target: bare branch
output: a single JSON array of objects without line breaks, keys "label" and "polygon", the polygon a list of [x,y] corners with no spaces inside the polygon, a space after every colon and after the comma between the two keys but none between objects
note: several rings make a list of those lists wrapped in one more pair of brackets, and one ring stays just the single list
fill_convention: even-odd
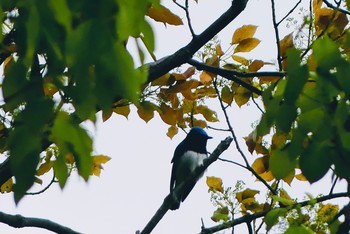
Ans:
[{"label": "bare branch", "polygon": [[174,189],[172,193],[171,193],[164,199],[163,203],[152,218],[148,223],[144,229],[142,230],[141,234],[146,234],[150,233],[163,217],[172,205],[172,204],[176,202],[175,197],[176,196],[182,191],[185,186],[189,184],[194,182],[198,177],[201,174],[215,161],[216,161],[221,154],[229,147],[232,141],[232,138],[228,137],[227,138],[220,142],[220,143],[208,158],[207,158],[203,161],[203,165],[199,167],[192,173],[189,176],[186,180]]},{"label": "bare branch", "polygon": [[337,10],[345,14],[350,15],[350,11],[344,9],[339,7],[340,6],[336,6],[332,4],[327,0],[323,0],[323,1],[326,5],[327,6],[330,8],[335,9],[333,10]]},{"label": "bare branch", "polygon": [[67,227],[54,222],[47,219],[36,218],[30,217],[26,217],[19,215],[12,215],[1,212],[0,213],[0,222],[7,224],[15,228],[31,227],[35,227],[45,229],[56,233],[75,234],[80,234],[80,232],[75,231]]}]

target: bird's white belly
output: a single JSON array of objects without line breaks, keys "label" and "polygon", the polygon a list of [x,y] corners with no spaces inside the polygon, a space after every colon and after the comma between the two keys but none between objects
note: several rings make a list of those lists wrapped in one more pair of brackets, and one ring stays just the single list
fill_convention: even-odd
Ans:
[{"label": "bird's white belly", "polygon": [[206,157],[207,159],[207,154],[198,153],[193,151],[188,151],[181,157],[180,162],[181,160],[180,164],[181,164],[185,167],[191,172],[193,172],[195,169],[203,164],[203,161]]}]

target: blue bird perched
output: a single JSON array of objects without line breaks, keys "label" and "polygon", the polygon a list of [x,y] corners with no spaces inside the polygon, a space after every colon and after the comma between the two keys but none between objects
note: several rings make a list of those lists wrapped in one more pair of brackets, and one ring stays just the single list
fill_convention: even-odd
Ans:
[{"label": "blue bird perched", "polygon": [[[172,169],[170,185],[170,193],[189,176],[195,169],[203,164],[203,160],[207,157],[207,151],[206,147],[208,139],[211,139],[203,129],[199,127],[193,127],[187,135],[185,139],[176,147],[172,161],[173,165]],[[169,209],[174,210],[179,209],[180,203],[184,201],[195,185],[196,181],[186,186],[185,186],[180,195],[176,196],[177,202]],[[201,175],[196,179],[198,180],[202,175]]]}]

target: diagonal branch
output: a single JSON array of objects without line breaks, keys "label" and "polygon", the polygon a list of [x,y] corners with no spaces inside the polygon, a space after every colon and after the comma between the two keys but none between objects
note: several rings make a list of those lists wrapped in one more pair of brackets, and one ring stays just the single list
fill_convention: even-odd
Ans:
[{"label": "diagonal branch", "polygon": [[194,182],[198,177],[201,174],[215,161],[216,161],[221,154],[229,147],[232,141],[232,137],[227,137],[227,138],[220,142],[220,143],[208,158],[203,161],[203,165],[197,168],[196,169],[193,173],[191,173],[187,179],[177,187],[175,188],[173,192],[168,195],[167,196],[164,200],[163,203],[142,231],[141,234],[147,234],[152,232],[152,231],[172,205],[172,204],[176,202],[175,200],[175,196],[181,192],[185,186]]},{"label": "diagonal branch", "polygon": [[249,0],[233,0],[230,8],[225,12],[214,22],[204,31],[200,34],[192,39],[191,42],[177,51],[172,55],[163,58],[155,62],[148,64],[149,72],[148,78],[147,82],[150,82],[165,74],[171,70],[185,63],[203,46],[216,35],[231,22],[245,9],[246,5]]},{"label": "diagonal branch", "polygon": [[56,233],[75,234],[80,234],[80,232],[75,231],[65,226],[59,224],[47,219],[36,218],[30,217],[26,217],[19,215],[12,215],[1,212],[0,213],[0,222],[7,224],[15,228],[32,227],[42,228]]}]

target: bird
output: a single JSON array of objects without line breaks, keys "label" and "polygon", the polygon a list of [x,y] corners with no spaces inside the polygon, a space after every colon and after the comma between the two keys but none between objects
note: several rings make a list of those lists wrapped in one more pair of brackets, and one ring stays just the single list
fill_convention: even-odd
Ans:
[{"label": "bird", "polygon": [[[212,138],[202,128],[193,126],[185,138],[176,148],[173,157],[171,161],[172,165],[172,169],[170,183],[170,193],[182,183],[195,169],[203,164],[203,160],[206,158],[208,153],[206,148],[207,140]],[[194,182],[184,187],[182,191],[175,197],[176,202],[169,208],[172,210],[177,210],[180,206],[180,202],[183,202],[189,194],[197,182],[203,175],[203,172]]]}]

